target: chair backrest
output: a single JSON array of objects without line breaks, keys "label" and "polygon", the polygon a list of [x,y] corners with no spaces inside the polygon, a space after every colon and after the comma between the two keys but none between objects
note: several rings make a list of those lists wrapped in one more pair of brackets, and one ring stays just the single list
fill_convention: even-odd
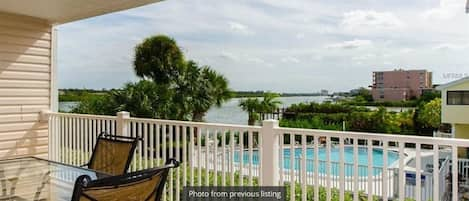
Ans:
[{"label": "chair backrest", "polygon": [[80,176],[76,181],[72,198],[72,201],[102,201],[115,200],[138,201],[160,201],[168,173],[171,168],[175,168],[179,166],[179,162],[173,159],[169,159],[165,166],[161,167],[134,172],[118,176],[113,176],[92,181],[89,176],[85,175]]},{"label": "chair backrest", "polygon": [[104,173],[112,175],[121,175],[126,173],[134,155],[135,149],[138,143],[139,138],[135,138],[122,136],[108,135],[103,133],[99,135],[90,160],[88,164],[88,168]]}]

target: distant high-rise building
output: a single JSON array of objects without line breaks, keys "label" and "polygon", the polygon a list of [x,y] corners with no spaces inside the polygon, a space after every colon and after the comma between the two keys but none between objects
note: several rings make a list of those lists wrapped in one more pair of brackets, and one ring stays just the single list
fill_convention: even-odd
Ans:
[{"label": "distant high-rise building", "polygon": [[398,69],[391,71],[379,71],[373,72],[372,96],[375,101],[395,101],[408,100],[414,97],[417,98],[421,96],[423,91],[427,89],[432,88],[432,73],[425,70],[409,70]]}]

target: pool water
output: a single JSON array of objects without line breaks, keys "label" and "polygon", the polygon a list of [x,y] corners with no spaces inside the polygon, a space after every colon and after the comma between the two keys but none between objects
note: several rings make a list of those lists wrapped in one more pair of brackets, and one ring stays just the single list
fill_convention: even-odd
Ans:
[{"label": "pool water", "polygon": [[[368,151],[366,147],[358,147],[358,170],[359,176],[368,176]],[[354,156],[353,147],[344,147],[345,172],[345,176],[354,176]],[[383,150],[375,147],[372,151],[373,161],[372,159],[373,175],[381,174],[383,165]],[[331,166],[330,173],[331,175],[340,176],[340,165],[339,161],[340,157],[340,149],[337,147],[332,147],[330,154]],[[326,148],[320,147],[318,155],[319,165],[318,172],[323,174],[327,173],[326,159]],[[307,172],[314,172],[314,148],[307,148],[306,153],[306,160],[307,158],[306,168]],[[302,149],[297,147],[294,151],[295,158],[294,165],[294,170],[300,170],[301,164]],[[290,170],[291,150],[289,149],[283,149],[284,156],[283,165],[284,170]],[[388,162],[387,160],[388,167],[398,160],[399,156],[397,152],[392,151],[388,151]],[[253,165],[259,165],[259,154],[257,150],[253,152]],[[243,164],[249,164],[249,155],[246,150],[243,154]],[[240,161],[240,152],[234,152],[234,161],[239,164]]]}]

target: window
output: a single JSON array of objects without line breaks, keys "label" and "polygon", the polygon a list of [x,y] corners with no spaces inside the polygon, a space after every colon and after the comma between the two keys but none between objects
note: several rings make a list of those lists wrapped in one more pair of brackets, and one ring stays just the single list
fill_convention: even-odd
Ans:
[{"label": "window", "polygon": [[447,104],[450,105],[469,105],[469,91],[448,91],[447,94]]}]

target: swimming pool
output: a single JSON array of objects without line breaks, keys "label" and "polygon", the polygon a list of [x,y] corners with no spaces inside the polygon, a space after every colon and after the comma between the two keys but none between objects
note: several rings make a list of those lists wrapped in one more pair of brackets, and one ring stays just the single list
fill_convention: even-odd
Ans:
[{"label": "swimming pool", "polygon": [[[366,147],[358,147],[358,154],[359,176],[368,176],[368,151]],[[353,147],[344,147],[345,171],[345,176],[354,176],[354,156]],[[381,174],[383,163],[383,150],[378,148],[373,148],[372,153],[373,158],[372,163],[373,171],[373,175]],[[332,147],[330,152],[331,166],[331,175],[340,175],[340,165],[339,161],[340,157],[340,149],[337,147]],[[319,165],[318,172],[323,174],[327,173],[326,158],[326,148],[320,147],[318,155]],[[307,148],[306,155],[307,162],[306,167],[307,172],[314,172],[314,148]],[[288,148],[283,150],[284,155],[283,166],[284,170],[290,170],[291,150]],[[294,170],[300,170],[301,162],[300,158],[302,154],[302,148],[296,148],[294,153],[295,157],[294,166]],[[387,161],[388,167],[398,160],[399,154],[393,151],[388,151],[388,159]],[[253,165],[259,165],[259,154],[256,149],[253,153]],[[243,164],[249,164],[249,155],[246,150],[243,154]],[[235,152],[234,157],[234,161],[239,164],[240,161],[239,152]]]}]

